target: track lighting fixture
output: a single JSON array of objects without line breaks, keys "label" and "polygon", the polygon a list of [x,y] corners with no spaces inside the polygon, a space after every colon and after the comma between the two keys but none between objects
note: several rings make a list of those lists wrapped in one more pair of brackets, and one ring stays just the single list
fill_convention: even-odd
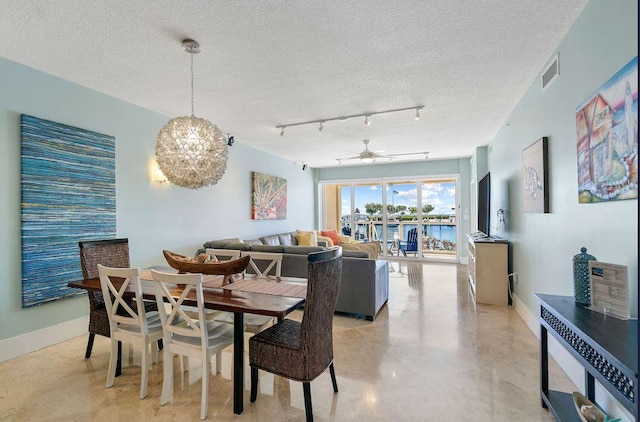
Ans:
[{"label": "track lighting fixture", "polygon": [[228,146],[232,146],[235,140],[234,136],[229,136],[228,134],[228,139],[227,144]]},{"label": "track lighting fixture", "polygon": [[307,165],[308,164],[304,163],[302,165],[302,169],[304,172],[307,168]]},{"label": "track lighting fixture", "polygon": [[371,124],[371,118],[375,115],[392,113],[404,111],[415,110],[415,119],[419,121],[420,113],[424,108],[424,106],[420,105],[411,107],[373,112],[335,117],[294,123],[290,123],[286,125],[277,125],[276,128],[280,130],[280,136],[284,136],[285,129],[292,126],[298,126],[311,124],[318,125],[318,131],[323,131],[325,123],[332,121],[345,121],[349,119],[364,117],[364,124],[368,126]]}]

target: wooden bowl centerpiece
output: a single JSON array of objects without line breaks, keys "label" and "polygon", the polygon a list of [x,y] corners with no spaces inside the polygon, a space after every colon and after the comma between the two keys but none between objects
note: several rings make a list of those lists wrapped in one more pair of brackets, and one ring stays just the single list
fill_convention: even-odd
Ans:
[{"label": "wooden bowl centerpiece", "polygon": [[249,256],[242,257],[236,260],[212,262],[202,258],[193,258],[178,254],[167,250],[162,250],[166,260],[171,267],[179,271],[179,273],[199,273],[209,275],[224,275],[223,285],[233,282],[231,276],[235,274],[241,273],[246,269],[249,264],[250,258]]}]

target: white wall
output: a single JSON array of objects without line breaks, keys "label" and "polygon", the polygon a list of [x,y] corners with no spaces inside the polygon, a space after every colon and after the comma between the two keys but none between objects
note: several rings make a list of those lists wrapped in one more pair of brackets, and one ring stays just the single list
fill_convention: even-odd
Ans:
[{"label": "white wall", "polygon": [[[575,112],[577,107],[638,53],[638,3],[634,0],[592,0],[586,7],[557,49],[560,59],[560,76],[546,90],[542,91],[539,78],[534,81],[509,116],[490,144],[488,150],[488,167],[492,177],[492,186],[497,183],[502,189],[492,189],[492,218],[495,217],[496,204],[508,208],[506,229],[497,234],[510,240],[513,245],[513,269],[519,276],[515,291],[518,298],[516,309],[537,335],[538,302],[533,294],[542,293],[573,296],[572,258],[584,245],[599,261],[628,265],[629,289],[632,315],[637,316],[638,284],[638,199],[590,204],[578,204]],[[550,214],[524,214],[522,208],[523,199],[521,156],[522,150],[543,136],[549,136],[549,166]],[[584,385],[579,373],[574,379],[577,386]],[[565,363],[568,373],[572,363]]]},{"label": "white wall", "polygon": [[[0,58],[0,187],[0,267],[3,271],[0,287],[0,361],[9,347],[25,344],[24,337],[48,327],[59,327],[64,334],[50,337],[56,341],[86,332],[86,324],[78,330],[69,328],[81,325],[68,323],[87,316],[88,303],[85,297],[67,299],[25,309],[21,308],[20,172],[20,114],[26,114],[114,136],[116,140],[116,171],[117,237],[129,237],[132,265],[144,267],[155,264],[165,264],[161,249],[169,249],[180,253],[191,254],[207,240],[226,237],[254,238],[262,235],[304,228],[314,228],[314,183],[311,171],[303,172],[299,165],[247,146],[236,135],[236,142],[229,150],[229,160],[226,174],[217,185],[194,191],[149,181],[149,161],[154,153],[156,135],[168,117],[132,105],[16,63]],[[251,174],[252,170],[287,178],[289,206],[287,219],[274,221],[255,221],[250,219]],[[215,122],[216,116],[202,116]]]}]

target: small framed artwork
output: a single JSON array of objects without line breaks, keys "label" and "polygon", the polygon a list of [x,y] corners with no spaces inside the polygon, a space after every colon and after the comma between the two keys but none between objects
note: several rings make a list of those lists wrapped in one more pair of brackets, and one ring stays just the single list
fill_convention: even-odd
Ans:
[{"label": "small framed artwork", "polygon": [[256,172],[252,172],[252,182],[253,186],[252,193],[252,209],[251,218],[257,220],[271,220],[286,219],[287,215],[287,180],[279,177]]},{"label": "small framed artwork", "polygon": [[523,150],[522,158],[523,178],[523,211],[527,213],[549,213],[548,185],[548,166],[547,162],[548,148],[548,137],[542,137],[531,145]]}]

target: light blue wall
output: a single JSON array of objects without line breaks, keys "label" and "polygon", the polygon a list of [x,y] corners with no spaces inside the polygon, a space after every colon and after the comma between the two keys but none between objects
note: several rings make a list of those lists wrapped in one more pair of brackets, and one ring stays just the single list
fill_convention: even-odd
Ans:
[{"label": "light blue wall", "polygon": [[[314,184],[311,172],[304,172],[294,163],[244,145],[239,138],[230,149],[227,172],[221,181],[213,187],[192,191],[150,181],[149,161],[154,153],[156,135],[168,117],[132,105],[16,63],[0,58],[0,211],[0,266],[2,273],[0,284],[0,340],[6,339],[87,315],[88,303],[84,296],[25,309],[21,308],[20,193],[20,135],[19,118],[22,113],[114,136],[116,141],[117,236],[129,238],[132,265],[144,267],[155,264],[165,264],[161,249],[169,249],[180,253],[191,254],[207,240],[226,237],[254,238],[261,235],[313,227],[314,217]],[[252,170],[288,178],[288,219],[275,221],[255,221],[250,219],[251,174]],[[215,121],[215,116],[201,116]]]},{"label": "light blue wall", "polygon": [[[513,270],[519,273],[519,281],[515,288],[516,295],[523,301],[531,314],[537,316],[537,303],[534,292],[573,296],[572,258],[584,246],[600,261],[625,265],[629,267],[629,275],[632,314],[637,315],[638,263],[638,201],[634,200],[589,204],[578,204],[575,112],[577,107],[638,53],[637,0],[594,0],[589,3],[558,48],[560,60],[560,75],[545,91],[541,90],[539,78],[533,82],[490,144],[488,151],[488,165],[492,178],[492,188],[495,183],[503,189],[492,189],[492,206],[500,204],[507,209],[507,229],[497,235],[510,239],[513,244]],[[543,136],[549,136],[549,166],[550,214],[522,213],[522,175],[521,158],[522,150]]]},{"label": "light blue wall", "polygon": [[[469,218],[474,218],[470,216],[469,195],[471,172],[471,162],[469,157],[460,159],[438,160],[430,160],[415,162],[336,167],[315,169],[316,180],[320,182],[341,180],[372,179],[381,180],[402,177],[415,177],[426,176],[430,177],[449,176],[459,176],[460,220],[459,226],[461,243],[465,245],[464,239],[469,230]],[[466,247],[460,247],[459,251],[461,257],[467,257]]]}]

